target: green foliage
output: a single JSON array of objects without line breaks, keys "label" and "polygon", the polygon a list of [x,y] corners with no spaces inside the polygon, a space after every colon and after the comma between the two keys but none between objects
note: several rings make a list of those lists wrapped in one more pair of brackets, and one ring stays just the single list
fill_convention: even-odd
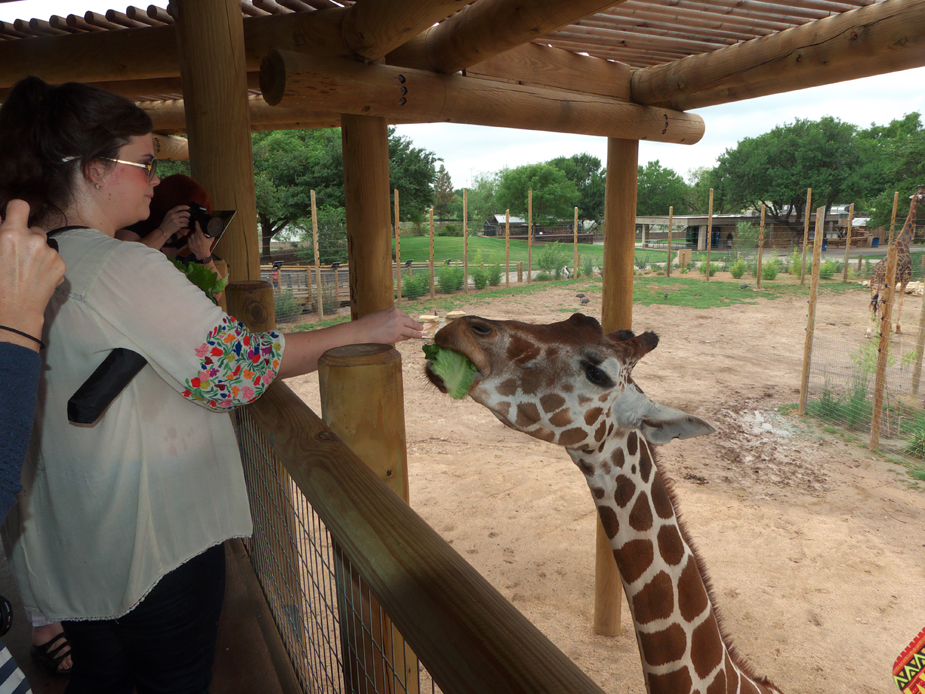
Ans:
[{"label": "green foliage", "polygon": [[770,260],[772,261],[762,263],[761,274],[762,279],[767,280],[775,280],[778,274],[778,264],[776,260]]},{"label": "green foliage", "polygon": [[709,277],[714,276],[718,270],[718,263],[709,263],[709,266],[706,262],[702,262],[699,269],[700,274],[706,275],[709,270]]},{"label": "green foliage", "polygon": [[206,295],[213,303],[217,303],[215,296],[223,291],[227,285],[229,280],[229,276],[220,278],[208,268],[201,264],[193,262],[185,263],[176,259],[172,259],[174,266],[187,277],[187,279],[203,291]]},{"label": "green foliage", "polygon": [[580,221],[592,221],[598,224],[603,223],[604,213],[605,171],[599,159],[589,154],[584,153],[566,157],[559,157],[548,162],[549,164],[563,172],[569,181],[573,183],[578,191],[579,197],[576,204],[578,208]]},{"label": "green foliage", "polygon": [[488,271],[481,265],[472,269],[470,273],[471,277],[472,277],[475,288],[480,290],[485,288],[488,284]]},{"label": "green foliage", "polygon": [[488,284],[491,286],[496,286],[500,285],[502,274],[502,269],[500,263],[494,263],[487,268],[488,278]]},{"label": "green foliage", "polygon": [[293,320],[301,314],[301,306],[294,296],[292,290],[280,291],[274,295],[274,300],[275,318],[277,323],[289,322]]},{"label": "green foliage", "polygon": [[733,248],[738,251],[747,252],[752,252],[756,251],[758,244],[759,230],[758,226],[751,222],[743,221],[737,222]]},{"label": "green foliage", "polygon": [[411,299],[417,298],[430,292],[430,272],[421,273],[413,274],[410,278],[406,275],[402,275],[402,296]]},{"label": "green foliage", "polygon": [[542,271],[548,274],[551,273],[558,279],[565,264],[566,260],[566,254],[564,248],[557,242],[553,242],[555,243],[542,245],[536,258],[537,267]]},{"label": "green foliage", "polygon": [[[925,459],[925,425],[921,425],[912,430],[910,437],[909,442],[904,449],[904,453],[912,457],[920,459]],[[918,479],[925,479],[924,475]]]},{"label": "green foliage", "polygon": [[333,283],[328,284],[322,283],[321,299],[322,305],[325,315],[334,315],[340,308],[340,297],[333,284]]},{"label": "green foliage", "polygon": [[788,266],[788,272],[792,275],[797,276],[801,274],[803,265],[802,255],[800,250],[798,247],[793,249],[793,251],[789,259]]},{"label": "green foliage", "polygon": [[[474,177],[468,190],[468,213],[469,221],[482,222],[497,213],[503,213],[504,209],[496,201],[499,178],[499,173],[479,173]],[[448,207],[448,215],[454,219],[463,219],[463,192],[459,188],[455,193],[455,200]]]},{"label": "green foliage", "polygon": [[463,268],[459,267],[453,267],[444,265],[437,270],[437,285],[441,293],[450,294],[459,289],[463,286],[464,278]]},{"label": "green foliage", "polygon": [[584,255],[581,259],[582,274],[586,277],[591,277],[594,273],[594,267],[593,258],[589,255]]},{"label": "green foliage", "polygon": [[463,234],[463,230],[461,225],[453,224],[448,224],[439,228],[435,228],[435,236],[452,237],[462,238]]},{"label": "green foliage", "polygon": [[434,193],[434,215],[439,219],[445,219],[449,212],[450,206],[456,199],[450,175],[446,170],[442,162],[437,171]]},{"label": "green foliage", "polygon": [[819,277],[822,279],[831,279],[835,273],[839,272],[841,268],[841,264],[837,261],[830,259],[821,264],[819,270]]},{"label": "green foliage", "polygon": [[550,274],[544,271],[541,271],[534,276],[532,280],[539,282],[547,282],[552,280],[554,278]]},{"label": "green foliage", "polygon": [[434,153],[424,149],[414,147],[411,139],[406,136],[395,135],[395,128],[389,127],[389,166],[390,190],[400,190],[400,215],[402,221],[414,221],[423,219],[425,213],[434,203],[434,187],[438,175],[435,165],[437,158]]},{"label": "green foliage", "polygon": [[504,169],[500,172],[496,196],[496,200],[501,210],[510,209],[512,214],[526,217],[528,210],[528,194],[532,189],[534,224],[553,225],[560,219],[572,218],[573,209],[579,201],[580,195],[576,185],[559,169],[548,164],[531,164],[509,169]]},{"label": "green foliage", "polygon": [[674,206],[676,215],[681,205],[689,198],[689,188],[681,176],[671,169],[662,167],[657,159],[638,168],[637,209],[637,215],[667,215],[670,206]]},{"label": "green foliage", "polygon": [[[328,264],[335,262],[345,262],[348,257],[346,227],[346,214],[343,207],[335,208],[324,206],[317,209],[317,221],[319,241],[319,263]],[[306,220],[301,220],[294,226],[300,230],[301,242],[297,245],[299,257],[309,263],[314,263],[313,227],[310,218]]]},{"label": "green foliage", "polygon": [[733,265],[729,267],[729,271],[731,275],[734,279],[741,279],[745,273],[746,269],[746,264],[741,260],[737,260]]}]

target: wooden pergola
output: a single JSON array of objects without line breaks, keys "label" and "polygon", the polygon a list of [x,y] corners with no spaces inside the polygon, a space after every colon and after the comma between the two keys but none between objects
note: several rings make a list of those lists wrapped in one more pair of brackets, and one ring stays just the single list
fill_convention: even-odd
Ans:
[{"label": "wooden pergola", "polygon": [[[35,74],[50,82],[85,81],[131,97],[152,115],[157,132],[187,135],[192,175],[211,191],[216,206],[240,211],[217,252],[227,260],[233,281],[259,281],[259,248],[250,139],[250,130],[342,127],[352,316],[356,318],[393,305],[387,130],[389,124],[447,122],[595,135],[608,138],[603,313],[604,330],[631,329],[638,142],[644,140],[692,145],[704,135],[704,121],[687,110],[925,65],[925,0],[172,0],[170,12],[154,7],[0,22],[0,101],[17,80]],[[619,621],[618,580],[607,538],[599,531],[596,631],[614,634]]]}]

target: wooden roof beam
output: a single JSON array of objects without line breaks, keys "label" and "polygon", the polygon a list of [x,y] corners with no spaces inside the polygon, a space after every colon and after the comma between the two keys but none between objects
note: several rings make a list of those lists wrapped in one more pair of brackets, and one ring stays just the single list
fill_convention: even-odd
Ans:
[{"label": "wooden roof beam", "polygon": [[260,80],[264,98],[268,104],[423,122],[451,122],[689,144],[699,142],[704,132],[703,120],[696,115],[645,107],[611,98],[556,89],[521,85],[456,75],[447,75],[387,65],[364,65],[356,61],[313,57],[306,54],[273,50],[262,63]]},{"label": "wooden roof beam", "polygon": [[632,99],[639,103],[685,110],[735,101],[896,71],[925,65],[925,0],[885,0],[880,3],[857,9],[813,23],[701,55],[687,57],[669,64],[640,69],[632,75]]},{"label": "wooden roof beam", "polygon": [[558,0],[480,0],[428,31],[423,44],[424,53],[415,63],[436,72],[451,74],[561,28],[609,7],[619,4],[626,0],[572,0],[565,2]]}]

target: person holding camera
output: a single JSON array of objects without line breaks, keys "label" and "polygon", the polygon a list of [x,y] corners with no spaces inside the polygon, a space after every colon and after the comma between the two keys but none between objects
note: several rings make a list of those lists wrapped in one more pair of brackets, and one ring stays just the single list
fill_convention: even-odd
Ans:
[{"label": "person holding camera", "polygon": [[[422,336],[422,326],[399,309],[388,309],[330,328],[287,334],[251,331],[217,307],[157,250],[115,239],[116,231],[148,217],[158,180],[150,116],[126,98],[77,82],[53,87],[32,76],[15,84],[0,107],[0,209],[12,198],[23,198],[32,206],[31,220],[55,239],[67,267],[65,283],[49,302],[40,340],[46,345],[35,432],[22,477],[23,490],[2,531],[24,605],[62,623],[71,645],[74,665],[66,693],[102,692],[152,694],[204,694],[209,688],[224,587],[224,541],[253,533],[239,449],[228,411],[257,399],[274,380],[314,371],[321,355],[332,347],[363,342],[390,343]],[[136,352],[146,363],[97,420],[78,426],[68,420],[68,400],[116,349]]]}]

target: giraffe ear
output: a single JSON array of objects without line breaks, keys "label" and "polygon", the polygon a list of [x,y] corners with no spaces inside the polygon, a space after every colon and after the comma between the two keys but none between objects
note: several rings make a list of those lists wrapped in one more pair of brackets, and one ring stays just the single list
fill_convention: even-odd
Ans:
[{"label": "giraffe ear", "polygon": [[659,445],[667,443],[676,438],[685,439],[696,437],[716,432],[712,426],[698,417],[676,410],[662,406],[657,406],[660,411],[657,416],[651,416],[643,418],[639,427],[645,439],[651,443]]}]

